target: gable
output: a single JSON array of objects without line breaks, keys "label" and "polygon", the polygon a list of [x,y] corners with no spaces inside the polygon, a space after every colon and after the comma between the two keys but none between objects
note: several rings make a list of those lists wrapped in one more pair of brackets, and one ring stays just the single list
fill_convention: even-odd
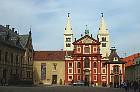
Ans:
[{"label": "gable", "polygon": [[92,39],[91,39],[87,37],[85,37],[82,41],[81,39],[82,43],[92,43]]},{"label": "gable", "polygon": [[75,44],[100,44],[98,41],[88,35],[85,35],[85,36],[79,39],[72,43]]}]

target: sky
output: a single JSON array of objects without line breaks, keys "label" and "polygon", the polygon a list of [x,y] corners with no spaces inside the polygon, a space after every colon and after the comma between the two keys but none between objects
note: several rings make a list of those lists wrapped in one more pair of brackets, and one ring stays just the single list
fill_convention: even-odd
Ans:
[{"label": "sky", "polygon": [[90,34],[93,34],[93,38],[97,39],[96,38],[98,32],[101,15],[102,11],[104,14],[104,18],[106,22],[110,35],[111,47],[115,46],[119,55],[123,57],[129,55],[140,52],[140,39],[139,41],[140,35],[140,0],[0,0],[0,25],[5,25],[9,24],[11,28],[14,27],[19,33],[20,34],[27,34],[29,31],[31,26],[32,32],[32,37],[34,50],[49,51],[55,50],[59,50],[63,49],[63,39],[64,29],[66,25],[67,15],[70,12],[71,21],[72,29],[75,38],[79,39],[81,34],[84,34],[85,26],[86,25],[88,25],[88,27]]}]

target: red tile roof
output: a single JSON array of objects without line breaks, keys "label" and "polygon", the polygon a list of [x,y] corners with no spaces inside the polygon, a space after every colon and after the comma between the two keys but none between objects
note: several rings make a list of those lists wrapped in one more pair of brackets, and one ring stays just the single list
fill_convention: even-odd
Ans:
[{"label": "red tile roof", "polygon": [[[36,51],[34,52],[34,56],[33,60],[36,61],[64,61],[65,59],[66,51]],[[67,53],[68,55],[72,55],[72,51],[68,51]]]},{"label": "red tile roof", "polygon": [[135,58],[140,57],[140,53],[136,53],[136,54],[131,55],[122,59],[122,61],[126,62],[126,67],[130,66],[135,65],[134,60]]}]

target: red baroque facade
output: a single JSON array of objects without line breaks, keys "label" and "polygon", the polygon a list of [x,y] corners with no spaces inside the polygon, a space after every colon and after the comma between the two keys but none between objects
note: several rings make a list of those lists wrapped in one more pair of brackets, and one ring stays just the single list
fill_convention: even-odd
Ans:
[{"label": "red baroque facade", "polygon": [[85,35],[85,36],[79,39],[80,40],[75,40],[75,42],[73,42],[74,47],[73,54],[71,56],[67,55],[66,54],[65,65],[65,83],[68,84],[72,82],[72,81],[74,82],[78,80],[89,81],[87,82],[92,82],[100,84],[102,82],[107,80],[101,80],[101,76],[102,77],[106,78],[106,70],[104,70],[104,73],[101,73],[101,67],[103,67],[102,64],[103,66],[101,59],[101,55],[99,51],[99,46],[100,44],[98,40],[96,40],[88,35]]}]

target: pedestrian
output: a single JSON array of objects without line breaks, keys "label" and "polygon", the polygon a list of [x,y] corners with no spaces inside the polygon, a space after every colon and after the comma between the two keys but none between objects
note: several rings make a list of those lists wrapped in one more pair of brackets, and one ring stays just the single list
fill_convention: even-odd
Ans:
[{"label": "pedestrian", "polygon": [[140,92],[140,79],[139,81],[138,88],[139,92]]},{"label": "pedestrian", "polygon": [[124,84],[125,91],[127,92],[128,88],[127,82],[125,80],[123,84]]},{"label": "pedestrian", "polygon": [[135,92],[137,91],[138,87],[138,82],[134,81],[133,85],[134,91]]}]

